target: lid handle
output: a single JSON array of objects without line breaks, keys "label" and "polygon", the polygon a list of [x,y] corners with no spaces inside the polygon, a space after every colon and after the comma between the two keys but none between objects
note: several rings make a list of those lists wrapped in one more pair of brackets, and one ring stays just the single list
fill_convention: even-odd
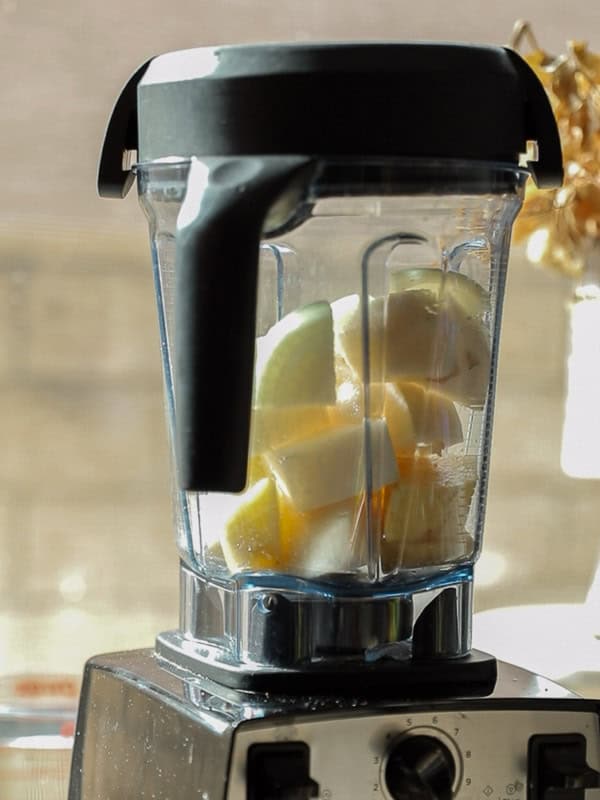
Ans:
[{"label": "lid handle", "polygon": [[137,98],[137,85],[153,59],[149,59],[132,75],[122,90],[112,112],[103,141],[100,158],[97,181],[98,192],[101,197],[122,199],[126,196],[135,179],[131,164],[125,164],[127,153],[138,149]]},{"label": "lid handle", "polygon": [[194,491],[240,491],[245,488],[253,382],[257,283],[260,239],[263,231],[280,229],[293,215],[313,171],[314,161],[304,156],[271,156],[191,160],[186,196],[179,212],[176,235],[175,300],[175,360],[176,446],[179,488]]},{"label": "lid handle", "polygon": [[527,166],[538,188],[555,188],[563,184],[563,165],[561,145],[557,125],[547,93],[533,70],[517,52],[509,48],[504,49],[520,78],[525,103],[524,119],[526,138],[537,142],[539,146],[538,161],[528,161]]}]

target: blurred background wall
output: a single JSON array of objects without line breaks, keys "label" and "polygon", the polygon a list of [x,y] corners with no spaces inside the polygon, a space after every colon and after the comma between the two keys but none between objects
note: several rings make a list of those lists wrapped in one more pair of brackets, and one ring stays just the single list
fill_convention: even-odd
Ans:
[{"label": "blurred background wall", "polygon": [[[516,18],[530,18],[542,46],[560,53],[567,38],[583,38],[600,49],[600,6],[585,0],[506,0],[502,3],[383,0],[173,0],[169,3],[55,0],[51,3],[0,0],[0,292],[3,299],[0,339],[0,672],[36,668],[79,670],[86,655],[99,651],[151,644],[155,632],[175,625],[178,587],[176,554],[172,536],[157,334],[145,222],[133,192],[124,202],[99,200],[94,189],[99,144],[115,97],[133,70],[154,53],[214,43],[275,40],[424,39],[505,44]],[[597,483],[570,480],[559,471],[559,456],[564,386],[567,282],[542,270],[534,270],[516,248],[511,259],[501,357],[487,529],[475,603],[480,610],[519,603],[582,602],[589,588],[597,563],[600,496]]]}]

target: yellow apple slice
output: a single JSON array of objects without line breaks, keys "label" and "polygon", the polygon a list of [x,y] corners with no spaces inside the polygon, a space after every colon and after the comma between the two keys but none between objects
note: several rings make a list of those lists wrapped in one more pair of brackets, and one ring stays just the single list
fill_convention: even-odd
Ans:
[{"label": "yellow apple slice", "polygon": [[282,571],[305,577],[314,577],[330,573],[355,572],[366,565],[367,548],[366,531],[366,517],[363,498],[351,498],[336,504],[301,514],[286,497],[280,497],[280,512],[283,560]]},{"label": "yellow apple slice", "polygon": [[[415,431],[409,406],[400,388],[393,383],[377,383],[369,385],[368,396],[369,412],[367,416],[371,419],[384,418],[393,447],[396,452],[412,452],[416,445]],[[364,387],[356,382],[354,391],[348,393],[344,401],[338,403],[336,408],[335,417],[348,423],[359,424],[365,418]]]},{"label": "yellow apple slice", "polygon": [[[383,416],[386,422],[392,444],[396,453],[409,452],[414,451],[417,442],[416,431],[412,414],[409,406],[402,391],[395,385],[391,383],[385,383],[371,386],[370,403],[374,413],[379,400]],[[377,397],[378,392],[381,397]]]},{"label": "yellow apple slice", "polygon": [[465,527],[477,478],[476,458],[468,456],[417,457],[411,461],[407,460],[399,465],[401,479],[389,491],[384,519],[384,529],[381,541],[382,562],[385,570],[401,567],[425,566],[448,561],[466,555],[465,547],[468,542]]},{"label": "yellow apple slice", "polygon": [[[436,346],[439,339],[443,343],[445,317],[441,316],[439,306],[431,292],[420,290],[392,294],[387,297],[369,298],[368,309],[369,365],[369,378],[371,382],[392,381],[403,377],[407,379],[425,379],[434,374],[449,377],[456,368],[454,353],[444,346]],[[363,325],[363,310],[358,294],[336,300],[332,306],[336,345],[360,378],[366,378],[363,361],[366,332]]]},{"label": "yellow apple slice", "polygon": [[457,326],[453,334],[457,360],[456,367],[449,376],[431,376],[431,380],[441,391],[465,405],[476,407],[483,405],[489,381],[490,355],[489,335],[483,320],[490,307],[489,294],[475,281],[460,273],[428,268],[400,270],[390,275],[390,291],[401,292],[415,290],[427,290],[433,294],[437,302],[460,311],[456,316]]},{"label": "yellow apple slice", "polygon": [[448,376],[433,376],[430,380],[430,385],[436,388],[445,395],[463,405],[473,408],[481,408],[485,403],[491,376],[491,358],[489,338],[487,331],[479,321],[465,318],[456,325],[453,336],[456,348],[456,369]]},{"label": "yellow apple slice", "polygon": [[[265,453],[280,488],[296,509],[302,513],[325,506],[332,505],[346,499],[359,496],[365,489],[365,426],[359,423],[336,428]],[[385,420],[377,419],[369,422],[369,438],[371,462],[371,487],[373,491],[396,481],[398,472],[395,456]]]},{"label": "yellow apple slice", "polygon": [[444,395],[434,390],[426,389],[421,384],[402,382],[396,387],[403,397],[412,421],[414,439],[418,445],[431,445],[432,452],[438,452],[463,440],[463,434],[461,422],[454,403]]},{"label": "yellow apple slice", "polygon": [[408,543],[404,548],[395,543],[384,542],[382,549],[382,568],[386,573],[398,568],[406,569],[447,564],[472,556],[474,547],[474,538],[469,534],[465,533],[448,537],[440,536],[435,530],[419,539]]},{"label": "yellow apple slice", "polygon": [[[371,382],[393,382],[401,380],[431,384],[463,404],[476,407],[485,402],[489,380],[490,360],[489,335],[481,319],[466,315],[463,307],[451,296],[427,289],[416,288],[368,299],[368,328],[369,350],[368,377]],[[366,342],[366,332],[363,325],[363,309],[358,295],[352,295],[333,302],[332,307],[336,347],[361,380],[365,378],[364,349]]]},{"label": "yellow apple slice", "polygon": [[278,497],[274,481],[270,478],[263,478],[239,496],[230,496],[233,509],[226,518],[221,537],[221,546],[227,567],[234,574],[241,571],[268,569],[278,569],[281,557],[281,544]]},{"label": "yellow apple slice", "polygon": [[216,540],[207,545],[204,550],[205,561],[209,567],[209,568],[217,564],[222,564],[225,560],[220,540]]},{"label": "yellow apple slice", "polygon": [[279,446],[294,440],[305,438],[334,425],[335,406],[318,405],[293,405],[284,407],[270,406],[260,406],[253,409],[251,428],[251,451],[256,454],[261,453],[268,449]]},{"label": "yellow apple slice", "polygon": [[302,540],[297,539],[292,563],[297,574],[309,577],[315,577],[331,573],[356,572],[366,564],[367,551],[366,528],[366,517],[364,509],[356,499],[352,499],[312,514],[307,515]]},{"label": "yellow apple slice", "polygon": [[248,460],[247,479],[247,488],[253,485],[259,480],[270,476],[270,470],[261,454],[251,454]]},{"label": "yellow apple slice", "polygon": [[468,318],[481,318],[489,309],[489,295],[477,282],[460,273],[446,271],[434,268],[411,268],[390,273],[389,284],[390,292],[401,292],[409,290],[419,289],[431,291],[438,300],[448,295],[457,303]]},{"label": "yellow apple slice", "polygon": [[323,301],[304,306],[288,314],[276,323],[265,336],[257,339],[257,349],[255,375],[255,406],[284,406],[314,404],[333,404],[336,400],[332,315],[330,305]]}]

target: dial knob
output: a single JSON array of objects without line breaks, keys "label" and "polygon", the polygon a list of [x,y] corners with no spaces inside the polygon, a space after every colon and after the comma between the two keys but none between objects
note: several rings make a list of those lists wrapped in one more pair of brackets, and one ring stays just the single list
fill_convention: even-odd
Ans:
[{"label": "dial knob", "polygon": [[404,738],[395,744],[389,754],[385,770],[385,781],[388,791],[395,800],[451,800],[456,770],[454,759],[449,750],[438,738],[426,735],[412,735]]}]

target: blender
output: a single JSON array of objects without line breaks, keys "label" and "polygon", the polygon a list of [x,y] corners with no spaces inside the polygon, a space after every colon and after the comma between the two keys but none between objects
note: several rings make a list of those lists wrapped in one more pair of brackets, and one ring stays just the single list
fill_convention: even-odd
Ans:
[{"label": "blender", "polygon": [[85,667],[72,769],[69,800],[153,797],[260,800],[350,797],[423,798],[582,800],[584,789],[598,785],[600,746],[596,707],[563,688],[471,649],[473,567],[481,548],[501,310],[511,229],[529,174],[542,186],[560,185],[563,164],[554,118],[543,89],[528,66],[510,49],[426,43],[253,45],[186,50],[153,58],[134,74],[118,99],[106,133],[99,170],[100,194],[123,198],[136,178],[140,200],[149,222],[173,468],[174,526],[182,565],[179,629],[159,634],[153,649],[95,657]]}]

